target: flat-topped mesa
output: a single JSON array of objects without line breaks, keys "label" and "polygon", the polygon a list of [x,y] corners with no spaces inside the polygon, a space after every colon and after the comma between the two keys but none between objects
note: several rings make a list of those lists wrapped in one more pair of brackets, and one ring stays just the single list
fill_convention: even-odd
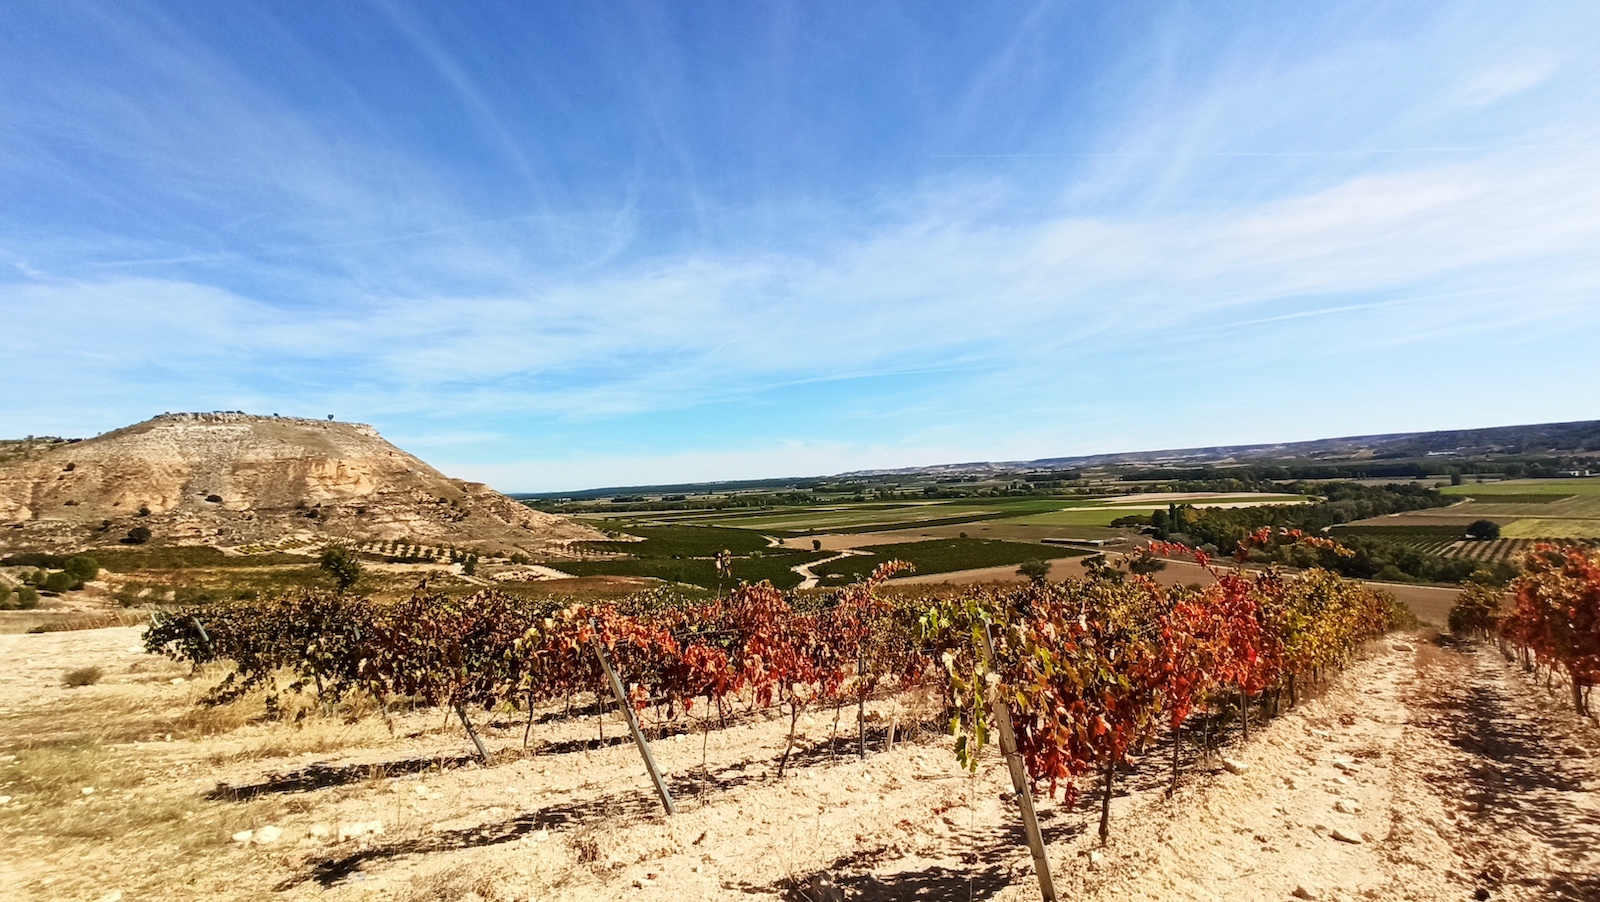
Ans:
[{"label": "flat-topped mesa", "polygon": [[332,428],[353,430],[377,438],[381,438],[375,428],[367,424],[333,420],[331,416],[324,419],[250,414],[240,411],[214,411],[210,412],[165,412],[129,429],[152,423],[166,422],[212,424],[247,424],[262,421],[268,421],[312,428]]},{"label": "flat-topped mesa", "polygon": [[0,525],[0,547],[60,547],[115,543],[136,526],[148,527],[156,541],[228,545],[298,538],[312,542],[409,540],[550,554],[574,540],[602,538],[596,531],[561,517],[536,512],[484,486],[450,478],[388,442],[370,425],[318,419],[213,412],[166,414],[80,442],[58,444],[19,463],[0,465]]}]

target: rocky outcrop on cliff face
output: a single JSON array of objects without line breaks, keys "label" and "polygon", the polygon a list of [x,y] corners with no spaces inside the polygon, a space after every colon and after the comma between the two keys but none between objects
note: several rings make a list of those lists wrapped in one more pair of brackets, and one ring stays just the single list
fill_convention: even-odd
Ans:
[{"label": "rocky outcrop on cliff face", "polygon": [[85,441],[53,444],[0,466],[0,548],[49,548],[117,543],[138,525],[150,529],[152,541],[229,546],[299,540],[309,544],[402,540],[494,552],[559,553],[573,541],[603,538],[597,531],[566,518],[536,512],[483,485],[450,478],[383,439],[372,427],[361,424],[228,413],[168,414]]}]

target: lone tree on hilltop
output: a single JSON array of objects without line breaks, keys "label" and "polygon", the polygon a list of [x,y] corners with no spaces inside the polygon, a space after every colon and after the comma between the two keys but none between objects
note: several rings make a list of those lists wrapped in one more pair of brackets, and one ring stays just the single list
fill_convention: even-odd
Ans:
[{"label": "lone tree on hilltop", "polygon": [[319,562],[321,568],[334,578],[340,592],[347,590],[359,579],[361,572],[361,565],[356,555],[343,545],[331,545],[324,549]]},{"label": "lone tree on hilltop", "polygon": [[1473,539],[1487,541],[1500,539],[1500,526],[1492,520],[1480,519],[1470,524],[1466,529],[1466,534]]}]

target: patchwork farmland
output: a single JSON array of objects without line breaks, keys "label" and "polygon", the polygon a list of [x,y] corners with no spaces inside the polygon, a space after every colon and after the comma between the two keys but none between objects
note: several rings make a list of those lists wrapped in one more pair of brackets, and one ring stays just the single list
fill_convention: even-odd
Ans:
[{"label": "patchwork farmland", "polygon": [[[1136,528],[1111,526],[1120,519],[1165,509],[1172,504],[1225,508],[1306,503],[1317,499],[1302,494],[1189,492],[1104,495],[1071,498],[1001,497],[978,499],[788,505],[749,509],[587,514],[580,517],[618,537],[613,541],[580,543],[587,560],[561,563],[559,569],[572,575],[650,577],[709,590],[733,580],[769,580],[782,589],[808,585],[807,576],[815,576],[822,586],[837,585],[894,556],[912,562],[920,575],[956,573],[1085,554],[1087,550],[1063,547],[1060,542],[1128,544],[1139,534]],[[731,577],[717,570],[714,559],[719,550],[731,553]]]},{"label": "patchwork farmland", "polygon": [[1444,487],[1440,492],[1459,501],[1448,507],[1423,510],[1350,524],[1351,530],[1360,529],[1362,534],[1398,539],[1404,536],[1421,550],[1479,558],[1488,552],[1465,546],[1448,551],[1451,541],[1429,547],[1429,541],[1446,540],[1452,531],[1459,540],[1461,528],[1477,520],[1491,520],[1501,527],[1501,540],[1577,540],[1600,539],[1600,479],[1576,478],[1543,480],[1520,480]]}]

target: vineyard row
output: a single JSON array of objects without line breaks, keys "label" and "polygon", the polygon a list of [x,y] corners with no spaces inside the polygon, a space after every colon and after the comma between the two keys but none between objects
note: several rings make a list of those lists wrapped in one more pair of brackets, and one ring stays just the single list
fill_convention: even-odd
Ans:
[{"label": "vineyard row", "polygon": [[1590,697],[1595,684],[1600,681],[1600,552],[1587,545],[1537,544],[1521,558],[1521,573],[1506,592],[1483,586],[1467,585],[1449,614],[1450,629],[1461,634],[1498,635],[1502,650],[1529,671],[1544,667],[1550,679],[1559,674],[1570,689],[1573,708],[1580,714],[1592,714]]},{"label": "vineyard row", "polygon": [[[147,648],[196,664],[225,660],[233,668],[209,696],[212,703],[230,701],[288,671],[292,690],[311,690],[328,702],[359,691],[388,704],[399,699],[454,708],[470,733],[469,709],[531,708],[606,686],[600,647],[637,712],[652,711],[660,724],[695,714],[705,726],[738,708],[778,710],[790,721],[789,743],[778,766],[781,775],[792,751],[795,723],[812,706],[858,704],[876,692],[932,687],[944,698],[959,761],[973,768],[1004,710],[1032,787],[1075,796],[1079,779],[1089,775],[1111,793],[1116,770],[1164,730],[1178,731],[1195,712],[1245,710],[1265,700],[1294,704],[1300,689],[1390,625],[1393,598],[1322,570],[1295,575],[1212,568],[1217,581],[1207,588],[1165,588],[1142,576],[1105,566],[1083,579],[912,600],[882,597],[876,589],[904,564],[892,564],[806,609],[768,584],[745,585],[709,603],[683,604],[649,593],[619,603],[542,609],[492,590],[457,599],[423,589],[394,604],[313,591],[262,602],[167,611],[155,619],[144,638]],[[1262,529],[1252,544],[1328,541]]]}]

